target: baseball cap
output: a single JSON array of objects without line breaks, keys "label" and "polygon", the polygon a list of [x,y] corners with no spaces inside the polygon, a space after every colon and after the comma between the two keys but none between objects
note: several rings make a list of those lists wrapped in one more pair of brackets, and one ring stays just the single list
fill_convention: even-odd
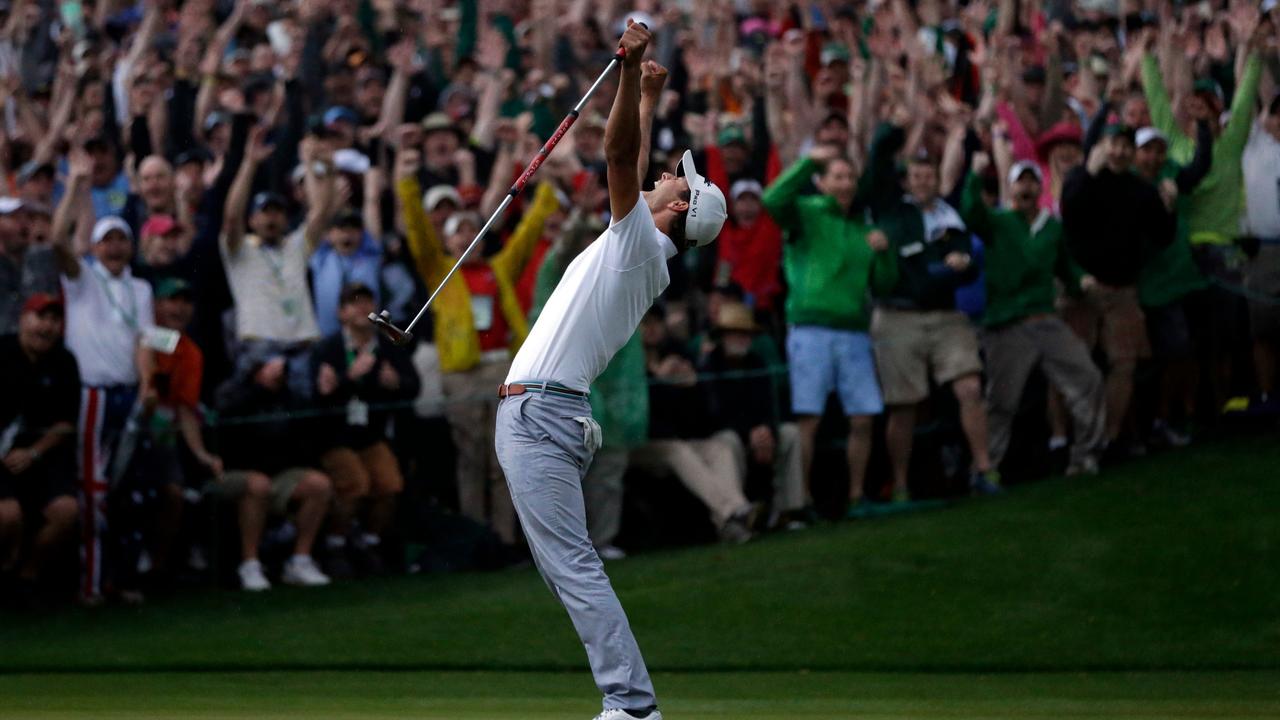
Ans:
[{"label": "baseball cap", "polygon": [[61,313],[64,309],[64,305],[63,301],[59,296],[43,292],[36,292],[29,296],[22,306],[22,313],[42,313],[48,310],[56,308]]},{"label": "baseball cap", "polygon": [[694,161],[691,151],[686,150],[682,158],[680,168],[687,180],[690,190],[690,198],[685,227],[685,236],[699,247],[707,245],[716,239],[727,217],[727,205],[723,192],[712,183],[698,173]]},{"label": "baseball cap", "polygon": [[0,216],[12,214],[24,208],[24,202],[19,198],[4,196],[0,196]]},{"label": "baseball cap", "polygon": [[746,179],[741,179],[733,183],[731,187],[730,197],[736,201],[742,194],[753,194],[759,197],[763,195],[763,187],[759,182],[753,179],[748,178]]},{"label": "baseball cap", "polygon": [[425,209],[430,212],[436,210],[442,202],[448,201],[453,203],[456,208],[463,208],[463,201],[461,195],[453,186],[445,184],[440,184],[429,189],[423,194],[422,202]]},{"label": "baseball cap", "polygon": [[459,130],[451,119],[444,112],[434,112],[427,115],[422,122],[422,128],[425,133],[429,133],[442,130],[460,134]]},{"label": "baseball cap", "polygon": [[366,283],[355,281],[347,284],[341,289],[339,300],[340,305],[344,305],[358,298],[363,297],[370,299],[375,297],[373,290]]},{"label": "baseball cap", "polygon": [[1008,177],[1008,182],[1011,185],[1018,181],[1025,173],[1029,172],[1033,174],[1038,182],[1043,183],[1043,175],[1041,170],[1035,162],[1025,160],[1015,163],[1011,168]]},{"label": "baseball cap", "polygon": [[337,213],[332,222],[333,227],[346,228],[363,228],[363,218],[360,212],[350,208],[345,208]]},{"label": "baseball cap", "polygon": [[211,132],[220,125],[225,124],[230,124],[231,120],[231,116],[227,113],[222,111],[213,111],[206,116],[203,125],[204,132],[207,134]]},{"label": "baseball cap", "polygon": [[717,144],[722,147],[733,144],[747,145],[747,141],[742,128],[736,125],[728,125],[720,130],[717,137]]},{"label": "baseball cap", "polygon": [[128,240],[133,241],[133,233],[129,225],[121,218],[117,216],[107,216],[98,220],[94,225],[91,236],[91,240],[92,244],[96,244],[102,241],[106,236],[112,232],[121,232]]},{"label": "baseball cap", "polygon": [[851,56],[847,47],[840,43],[832,42],[828,42],[822,49],[820,53],[820,62],[822,66],[827,66],[837,62],[849,62]]},{"label": "baseball cap", "polygon": [[371,165],[369,157],[355,149],[345,148],[334,152],[333,158],[334,166],[341,172],[357,174],[364,174],[370,169]]},{"label": "baseball cap", "polygon": [[253,197],[252,206],[252,212],[258,212],[271,207],[275,207],[282,210],[287,209],[287,204],[283,196],[277,193],[269,191],[263,191],[258,193]]},{"label": "baseball cap", "polygon": [[193,295],[191,285],[186,281],[180,278],[172,277],[167,277],[160,280],[155,287],[154,294],[157,299],[170,299],[181,296],[191,299]]},{"label": "baseball cap", "polygon": [[1122,137],[1131,141],[1135,141],[1135,134],[1133,129],[1126,125],[1119,123],[1112,123],[1105,127],[1103,133],[1105,137]]},{"label": "baseball cap", "polygon": [[480,221],[479,217],[476,213],[463,211],[453,213],[446,221],[443,228],[444,234],[448,236],[455,234],[464,222],[472,222],[478,229],[480,226]]},{"label": "baseball cap", "polygon": [[323,125],[330,126],[338,122],[346,122],[356,126],[359,121],[355,112],[349,108],[342,106],[334,106],[327,109],[323,116]]},{"label": "baseball cap", "polygon": [[1167,138],[1162,132],[1153,127],[1144,127],[1137,130],[1135,136],[1135,145],[1140,148],[1153,141],[1161,141],[1167,145]]},{"label": "baseball cap", "polygon": [[175,159],[174,167],[181,167],[185,165],[195,163],[200,164],[204,164],[212,161],[212,156],[208,151],[201,147],[195,147],[179,153]]},{"label": "baseball cap", "polygon": [[165,214],[161,214],[150,217],[143,225],[141,229],[141,234],[143,238],[158,236],[162,236],[177,230],[181,230],[181,226],[172,216]]}]

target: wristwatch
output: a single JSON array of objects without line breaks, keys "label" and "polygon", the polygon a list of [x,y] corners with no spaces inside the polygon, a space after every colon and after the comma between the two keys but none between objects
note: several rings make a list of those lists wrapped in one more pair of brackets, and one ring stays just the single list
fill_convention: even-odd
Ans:
[{"label": "wristwatch", "polygon": [[33,462],[37,461],[41,456],[41,452],[37,448],[33,447],[29,451],[29,453]]}]

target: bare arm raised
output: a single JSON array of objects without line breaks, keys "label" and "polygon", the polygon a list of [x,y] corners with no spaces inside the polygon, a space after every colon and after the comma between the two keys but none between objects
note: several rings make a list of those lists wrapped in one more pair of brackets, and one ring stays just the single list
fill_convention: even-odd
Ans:
[{"label": "bare arm raised", "polygon": [[628,26],[620,41],[624,56],[617,94],[607,122],[605,136],[605,150],[611,214],[615,221],[622,219],[632,210],[639,197],[641,180],[637,172],[642,142],[640,116],[641,65],[644,53],[651,36],[645,27],[628,20]]}]

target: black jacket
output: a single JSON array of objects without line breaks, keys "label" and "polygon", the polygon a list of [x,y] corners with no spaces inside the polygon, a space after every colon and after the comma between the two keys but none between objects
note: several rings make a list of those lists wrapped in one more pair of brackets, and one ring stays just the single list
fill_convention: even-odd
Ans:
[{"label": "black jacket", "polygon": [[[416,397],[420,388],[420,380],[408,351],[395,345],[379,335],[375,353],[378,359],[373,369],[357,381],[349,380],[346,373],[351,356],[347,351],[342,333],[336,333],[325,338],[314,350],[312,357],[313,378],[317,374],[321,364],[327,364],[334,368],[339,378],[338,388],[328,396],[315,395],[318,408],[323,411],[316,424],[319,439],[329,447],[343,446],[360,449],[387,438],[388,424],[399,405]],[[369,406],[368,423],[364,425],[351,425],[345,409],[354,398]],[[390,363],[400,378],[399,389],[389,391],[378,382],[378,374],[383,363]]]},{"label": "black jacket", "polygon": [[1132,286],[1136,284],[1145,259],[1155,249],[1166,246],[1173,241],[1176,228],[1176,216],[1165,208],[1156,187],[1131,172],[1115,173],[1106,167],[1093,176],[1082,165],[1067,175],[1062,192],[1062,212],[1068,247],[1074,259],[1088,273],[1104,284],[1116,287]]},{"label": "black jacket", "polygon": [[774,399],[776,395],[773,379],[767,372],[769,368],[763,359],[753,353],[737,360],[726,357],[722,349],[718,347],[705,357],[698,373],[710,376],[705,382],[708,407],[712,425],[717,429],[733,429],[747,443],[750,430],[763,424],[775,430],[781,419]]}]

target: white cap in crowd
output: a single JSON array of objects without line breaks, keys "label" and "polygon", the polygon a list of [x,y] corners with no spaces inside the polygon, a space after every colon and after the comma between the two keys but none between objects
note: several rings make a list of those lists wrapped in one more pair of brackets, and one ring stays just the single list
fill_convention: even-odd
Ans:
[{"label": "white cap in crowd", "polygon": [[132,241],[133,235],[131,228],[123,219],[117,216],[107,216],[98,220],[94,225],[90,241],[94,244],[100,243],[111,231],[118,231],[125,235],[126,238]]},{"label": "white cap in crowd", "polygon": [[753,194],[760,198],[763,193],[763,187],[758,181],[748,178],[744,178],[733,183],[731,187],[730,197],[736,201],[742,194]]},{"label": "white cap in crowd", "polygon": [[716,239],[727,217],[727,205],[723,192],[712,183],[698,173],[691,152],[686,150],[681,161],[681,167],[688,182],[690,190],[689,208],[685,225],[685,236],[699,246],[705,246]]},{"label": "white cap in crowd", "polygon": [[1033,161],[1024,160],[1015,163],[1009,171],[1008,180],[1009,185],[1013,185],[1022,177],[1024,173],[1031,172],[1039,182],[1043,183],[1043,174],[1038,164]]},{"label": "white cap in crowd", "polygon": [[1135,134],[1135,147],[1140,148],[1155,140],[1163,142],[1167,145],[1167,138],[1161,131],[1153,127],[1144,127],[1137,130]]},{"label": "white cap in crowd", "polygon": [[441,184],[432,187],[425,192],[422,199],[422,203],[424,207],[428,212],[436,210],[441,203],[447,200],[452,202],[457,210],[463,208],[463,202],[460,194],[453,186],[445,184]]}]

